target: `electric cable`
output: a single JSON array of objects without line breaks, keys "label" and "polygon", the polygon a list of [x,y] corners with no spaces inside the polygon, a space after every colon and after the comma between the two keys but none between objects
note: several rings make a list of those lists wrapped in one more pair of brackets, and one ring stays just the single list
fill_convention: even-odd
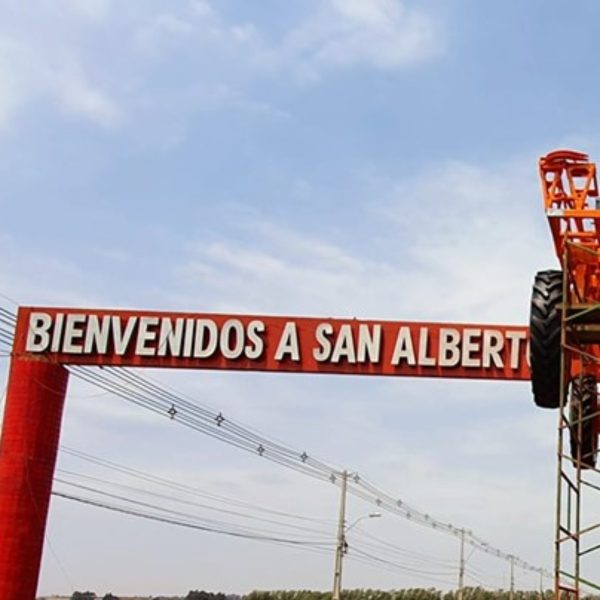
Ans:
[{"label": "electric cable", "polygon": [[331,524],[337,524],[336,519],[311,517],[265,507],[220,495],[209,493],[191,485],[185,484],[119,464],[72,448],[61,444],[60,448],[61,452],[79,459],[132,477],[137,479],[158,485],[178,492],[182,492],[232,506],[244,508],[258,512],[304,521]]},{"label": "electric cable", "polygon": [[[451,581],[441,576],[439,577],[431,576],[431,571],[426,571],[414,570],[394,561],[389,561],[355,548],[352,551],[357,553],[359,557],[374,562],[379,563],[393,567],[396,569],[413,574],[417,574],[421,578],[428,580],[446,583]],[[352,556],[349,552],[348,557]]]},{"label": "electric cable", "polygon": [[430,555],[422,553],[406,548],[400,546],[382,539],[372,534],[357,528],[355,532],[361,536],[373,541],[377,544],[388,549],[392,553],[396,553],[401,556],[412,557],[415,559],[428,564],[435,563],[441,566],[455,566],[455,560],[434,557]]},{"label": "electric cable", "polygon": [[[233,523],[228,523],[213,519],[208,519],[194,514],[155,505],[150,503],[125,496],[108,492],[89,486],[73,483],[66,482],[63,480],[55,479],[60,483],[69,485],[83,491],[88,492],[115,500],[119,500],[139,507],[157,510],[177,518],[192,520],[196,522],[200,522],[209,526],[229,527],[233,530],[238,530],[248,532],[259,535],[268,535],[279,532],[274,532],[258,528],[243,526]],[[333,544],[333,534],[330,540],[320,539],[307,539],[302,541],[327,544]]]},{"label": "electric cable", "polygon": [[[187,506],[209,510],[245,519],[250,519],[266,523],[312,533],[325,534],[324,530],[288,523],[278,520],[263,517],[259,517],[238,511],[221,508],[202,503],[187,500],[181,497],[167,495],[125,484],[109,481],[105,479],[69,471],[57,468],[57,472],[63,475],[74,476],[131,492],[173,502],[177,504],[182,504]],[[79,483],[55,476],[54,481],[78,487],[83,487]]]},{"label": "electric cable", "polygon": [[215,527],[207,526],[174,518],[166,517],[119,505],[111,504],[84,497],[53,490],[52,495],[58,497],[126,514],[170,524],[213,533],[217,533],[233,537],[272,542],[297,546],[302,546],[325,547],[329,546],[334,547],[334,543],[320,543],[289,538],[247,533],[241,532]]}]

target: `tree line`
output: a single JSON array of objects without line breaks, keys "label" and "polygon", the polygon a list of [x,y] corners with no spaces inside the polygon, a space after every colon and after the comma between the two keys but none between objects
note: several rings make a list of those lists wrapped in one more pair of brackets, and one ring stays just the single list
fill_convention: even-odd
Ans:
[{"label": "tree line", "polygon": [[[253,591],[244,596],[232,595],[195,590],[190,590],[186,596],[154,596],[151,600],[331,600],[331,592],[307,590]],[[432,588],[410,588],[397,590],[356,589],[343,591],[343,600],[458,600],[458,591],[443,591]],[[468,587],[463,589],[463,600],[511,600],[511,593],[507,590],[489,590],[479,587]],[[541,595],[539,591],[521,591],[515,590],[512,596],[512,600],[553,600],[553,590],[547,590]],[[126,600],[111,593],[99,596],[90,591],[82,592],[77,591],[72,594],[71,600]],[[600,600],[600,595],[581,596],[581,600]]]},{"label": "tree line", "polygon": [[[221,593],[217,593],[195,590],[190,590],[186,596],[151,596],[152,600],[243,600],[243,597],[238,595],[228,595]],[[112,593],[108,593],[102,596],[97,595],[91,591],[74,591],[69,600],[126,600],[125,597],[122,598]],[[38,600],[44,600],[43,597]]]},{"label": "tree line", "polygon": [[[342,600],[458,600],[458,591],[443,591],[433,588],[409,588],[389,591],[370,589],[364,589],[344,590],[342,594]],[[331,600],[331,592],[325,592],[305,590],[297,591],[254,591],[245,596],[245,600]],[[503,590],[487,590],[480,587],[465,587],[463,591],[463,600],[511,600],[510,592]],[[540,599],[540,591],[514,591],[513,600],[553,600],[553,592],[547,589],[544,593],[544,598]],[[600,596],[593,599],[591,597],[587,600],[600,600]]]}]

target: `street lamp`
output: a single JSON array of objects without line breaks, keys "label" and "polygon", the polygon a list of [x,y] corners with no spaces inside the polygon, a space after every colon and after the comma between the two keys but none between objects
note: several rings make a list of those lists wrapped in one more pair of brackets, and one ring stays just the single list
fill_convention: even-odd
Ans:
[{"label": "street lamp", "polygon": [[343,556],[346,554],[348,545],[346,539],[346,534],[361,521],[365,519],[381,517],[381,513],[376,512],[361,516],[350,525],[346,526],[345,516],[347,481],[348,474],[345,470],[342,474],[341,495],[340,509],[336,550],[332,600],[341,600],[342,574]]},{"label": "street lamp", "polygon": [[346,533],[352,529],[354,527],[361,521],[365,519],[372,518],[378,518],[382,516],[382,514],[378,512],[373,512],[375,513],[370,513],[362,516],[357,519],[350,525],[345,529]]}]

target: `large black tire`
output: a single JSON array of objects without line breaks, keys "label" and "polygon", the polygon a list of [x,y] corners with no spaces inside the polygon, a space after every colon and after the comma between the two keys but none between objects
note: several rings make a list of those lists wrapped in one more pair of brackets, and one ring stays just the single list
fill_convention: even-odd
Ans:
[{"label": "large black tire", "polygon": [[532,389],[535,404],[540,407],[553,409],[560,407],[560,367],[561,345],[561,310],[559,305],[562,301],[563,291],[563,271],[551,270],[536,273],[532,293],[530,315],[530,358]]},{"label": "large black tire", "polygon": [[[596,377],[590,374],[572,379],[569,412],[570,428],[570,442],[571,456],[576,466],[580,457],[581,469],[595,468],[598,443],[598,437],[595,424],[598,407],[597,384]],[[579,432],[581,432],[581,456],[578,455],[578,446]],[[579,420],[581,420],[581,430],[579,426]]]}]

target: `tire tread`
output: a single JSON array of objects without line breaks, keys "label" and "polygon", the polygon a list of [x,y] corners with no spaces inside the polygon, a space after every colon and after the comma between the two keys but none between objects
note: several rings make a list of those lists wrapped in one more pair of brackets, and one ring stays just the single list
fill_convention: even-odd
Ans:
[{"label": "tire tread", "polygon": [[558,270],[545,270],[537,273],[533,285],[531,301],[530,324],[530,359],[532,388],[535,405],[546,408],[558,408],[560,404],[561,313],[559,305],[562,301],[563,289],[563,272]]}]

